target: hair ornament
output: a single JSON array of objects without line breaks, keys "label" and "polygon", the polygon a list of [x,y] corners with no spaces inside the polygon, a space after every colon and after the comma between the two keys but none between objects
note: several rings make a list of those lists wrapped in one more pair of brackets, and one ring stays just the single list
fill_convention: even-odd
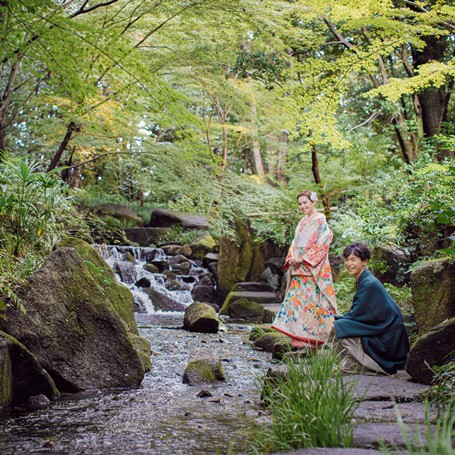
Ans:
[{"label": "hair ornament", "polygon": [[311,202],[315,202],[317,199],[317,194],[314,192],[310,192],[310,194],[309,198]]}]

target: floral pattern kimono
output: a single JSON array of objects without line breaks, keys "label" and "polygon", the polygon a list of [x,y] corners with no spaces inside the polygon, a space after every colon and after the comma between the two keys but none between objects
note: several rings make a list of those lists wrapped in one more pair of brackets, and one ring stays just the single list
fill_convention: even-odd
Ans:
[{"label": "floral pattern kimono", "polygon": [[[336,312],[336,300],[328,254],[329,248],[333,235],[323,214],[315,213],[301,219],[296,229],[295,236],[288,253],[284,267],[288,270],[289,276],[288,287],[279,311],[272,325],[273,328],[287,335],[298,342],[304,342],[316,347],[325,343],[333,326]],[[292,257],[303,260],[302,264],[295,266],[290,266],[289,261]]]}]

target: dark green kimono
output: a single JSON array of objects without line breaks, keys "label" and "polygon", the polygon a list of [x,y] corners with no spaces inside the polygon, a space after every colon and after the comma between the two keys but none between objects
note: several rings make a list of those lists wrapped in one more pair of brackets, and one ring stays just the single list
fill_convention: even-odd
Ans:
[{"label": "dark green kimono", "polygon": [[335,315],[335,322],[336,338],[349,338],[360,337],[363,351],[377,363],[386,372],[393,375],[397,370],[404,368],[409,350],[409,343],[400,310],[379,280],[372,275],[369,271],[365,270],[359,277],[356,291],[350,311],[342,316]]}]

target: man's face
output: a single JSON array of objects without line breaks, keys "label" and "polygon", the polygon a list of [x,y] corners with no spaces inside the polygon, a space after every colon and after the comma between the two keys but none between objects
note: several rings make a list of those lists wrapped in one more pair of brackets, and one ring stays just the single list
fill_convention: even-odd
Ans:
[{"label": "man's face", "polygon": [[361,274],[364,270],[368,261],[363,261],[358,257],[353,254],[355,253],[351,253],[348,257],[344,259],[344,263],[347,270],[350,275],[352,276],[357,280]]}]

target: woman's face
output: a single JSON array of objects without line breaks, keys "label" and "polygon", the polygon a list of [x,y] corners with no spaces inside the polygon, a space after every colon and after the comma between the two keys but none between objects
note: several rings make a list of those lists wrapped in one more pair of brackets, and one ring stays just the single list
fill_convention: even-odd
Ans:
[{"label": "woman's face", "polygon": [[314,208],[315,202],[310,201],[310,199],[303,195],[298,198],[298,206],[300,211],[306,215],[310,215],[314,213]]},{"label": "woman's face", "polygon": [[357,281],[361,274],[365,269],[366,265],[368,261],[367,260],[363,261],[358,257],[353,254],[355,253],[351,253],[348,257],[344,259],[344,263],[346,267],[349,274],[354,277]]}]

